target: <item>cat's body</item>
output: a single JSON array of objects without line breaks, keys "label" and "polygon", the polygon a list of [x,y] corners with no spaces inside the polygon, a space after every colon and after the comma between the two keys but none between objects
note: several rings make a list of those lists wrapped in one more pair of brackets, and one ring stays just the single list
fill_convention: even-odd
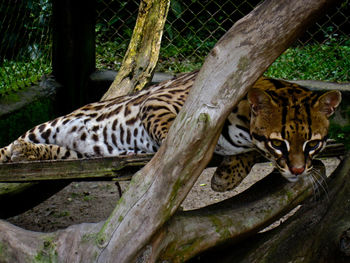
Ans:
[{"label": "cat's body", "polygon": [[[311,168],[311,158],[324,147],[329,125],[328,118],[339,104],[341,99],[340,93],[336,91],[329,92],[321,96],[295,84],[272,79],[260,78],[245,98],[242,99],[229,116],[225,123],[215,151],[217,153],[226,156],[213,177],[212,186],[213,190],[222,191],[232,189],[246,176],[254,162],[255,150],[259,150],[279,168],[283,176],[292,181],[302,174],[307,174]],[[0,149],[0,158],[2,162],[23,160],[62,159],[102,156],[114,156],[128,154],[151,153],[156,152],[164,139],[172,123],[185,101],[197,74],[196,72],[183,75],[179,78],[155,85],[132,96],[119,97],[111,100],[89,104],[67,115],[37,126],[24,134],[18,140],[6,147]]]}]

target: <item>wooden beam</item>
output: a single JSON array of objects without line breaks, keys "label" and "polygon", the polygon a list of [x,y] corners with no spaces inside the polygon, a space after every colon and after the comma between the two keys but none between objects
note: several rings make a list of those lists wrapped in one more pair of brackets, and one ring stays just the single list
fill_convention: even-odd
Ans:
[{"label": "wooden beam", "polygon": [[[146,154],[144,155],[124,156],[88,159],[70,160],[41,161],[14,163],[8,163],[0,164],[0,182],[32,182],[58,180],[72,180],[76,181],[83,180],[112,180],[119,181],[130,180],[133,174],[150,161],[153,156],[152,154]],[[326,146],[326,150],[321,153],[320,157],[331,157],[340,156],[345,154],[345,149],[342,144],[332,143]],[[207,167],[214,167],[218,165],[222,159],[220,156],[215,155]],[[258,162],[262,162],[266,161],[261,155],[261,158],[256,161]]]},{"label": "wooden beam", "polygon": [[95,180],[109,180],[118,179],[119,181],[130,179],[132,174],[142,167],[151,159],[152,155],[140,155],[136,156],[125,156],[102,158],[71,160],[43,161],[13,163],[0,164],[0,182],[28,182],[54,180],[82,180],[86,179]]}]

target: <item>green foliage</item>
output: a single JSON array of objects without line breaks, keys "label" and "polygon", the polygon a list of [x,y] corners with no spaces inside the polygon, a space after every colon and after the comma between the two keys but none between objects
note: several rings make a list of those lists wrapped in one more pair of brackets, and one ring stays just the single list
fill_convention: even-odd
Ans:
[{"label": "green foliage", "polygon": [[199,69],[202,65],[203,62],[200,60],[191,58],[180,60],[182,59],[176,58],[170,58],[168,59],[164,58],[160,58],[156,68],[156,71],[163,72],[180,73],[178,72],[190,72]]},{"label": "green foliage", "polygon": [[96,67],[102,69],[104,69],[119,70],[122,62],[122,56],[118,56],[118,54],[124,54],[126,51],[128,43],[124,41],[125,42],[120,42],[116,41],[114,42],[110,42],[100,43],[102,42],[97,43],[96,48]]},{"label": "green foliage", "polygon": [[[343,143],[346,147],[348,149],[350,149],[350,137],[345,135],[350,134],[350,124],[343,126],[338,125],[331,122],[329,133],[330,138],[334,139],[339,142]],[[348,118],[350,118],[350,114],[348,114]]]},{"label": "green foliage", "polygon": [[[293,47],[284,52],[269,68],[265,74],[270,77],[299,80],[303,79],[322,80],[342,82],[350,81],[350,39],[339,38],[329,35],[327,43],[307,45],[303,47]],[[208,51],[213,48],[216,42],[204,41],[198,36],[189,34],[191,35],[178,35],[171,39],[171,44],[166,41],[162,44],[158,65],[156,70],[163,72],[187,72],[200,68]],[[97,54],[97,68],[119,69],[122,59],[116,54],[125,53],[128,43],[126,42],[107,42],[98,44],[96,48]],[[169,36],[174,35],[170,26],[166,25],[166,30]]]},{"label": "green foliage", "polygon": [[50,62],[46,61],[42,59],[36,59],[24,62],[25,61],[10,61],[5,59],[0,67],[0,79],[2,80],[0,83],[0,95],[9,94],[25,88],[30,86],[36,83],[40,80],[42,75],[49,73],[51,70]]},{"label": "green foliage", "polygon": [[[162,44],[160,51],[160,56],[158,65],[156,70],[163,72],[186,72],[195,70],[200,68],[204,61],[205,57],[210,50],[214,47],[216,41],[204,41],[201,37],[197,35],[190,35],[178,35],[171,40],[171,43],[166,43]],[[168,31],[168,35],[172,36],[171,27]]]},{"label": "green foliage", "polygon": [[51,61],[51,36],[49,27],[51,16],[51,0],[29,0],[27,1],[16,1],[5,3],[0,7],[0,14],[3,24],[0,23],[0,35],[2,36],[0,48],[0,96],[6,94],[10,94],[24,88],[28,87],[39,80],[42,75],[51,71],[50,67]]},{"label": "green foliage", "polygon": [[271,77],[295,80],[303,80],[307,79],[314,80],[323,80],[341,82],[350,81],[350,38],[346,41],[343,41],[343,45],[338,45],[335,41],[331,41],[325,44],[319,45],[307,45],[303,47],[298,47],[290,48],[281,55],[268,69],[265,74]]}]

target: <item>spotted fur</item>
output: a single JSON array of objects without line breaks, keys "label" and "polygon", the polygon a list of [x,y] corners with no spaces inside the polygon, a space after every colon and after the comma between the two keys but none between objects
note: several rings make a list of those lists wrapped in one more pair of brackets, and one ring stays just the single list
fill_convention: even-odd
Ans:
[{"label": "spotted fur", "polygon": [[[298,177],[309,173],[312,167],[311,159],[325,146],[329,123],[328,119],[340,102],[341,96],[337,90],[320,95],[297,85],[283,81],[265,78],[260,78],[244,99],[240,101],[226,120],[215,150],[217,154],[225,156],[224,160],[212,178],[212,188],[217,191],[224,191],[235,188],[249,172],[256,159],[256,150],[272,161],[284,177],[294,182]],[[170,127],[184,103],[197,75],[197,71],[151,87],[132,96],[124,96],[109,100],[89,104],[69,114],[34,127],[8,146],[0,149],[0,162],[31,160],[66,159],[87,158],[101,156],[113,156],[129,154],[152,153],[156,152],[165,138]]]}]

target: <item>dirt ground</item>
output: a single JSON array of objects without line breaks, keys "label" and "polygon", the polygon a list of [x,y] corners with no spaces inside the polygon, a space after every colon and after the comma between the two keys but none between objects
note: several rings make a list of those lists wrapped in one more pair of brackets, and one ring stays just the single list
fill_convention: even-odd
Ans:
[{"label": "dirt ground", "polygon": [[[16,225],[29,230],[45,232],[50,232],[59,229],[65,228],[70,225],[85,222],[98,222],[104,220],[109,216],[120,196],[117,186],[112,182],[73,182],[65,188],[39,205],[21,214],[6,220]],[[252,171],[246,179],[242,182],[240,186],[233,190],[225,193],[218,193],[211,190],[210,185],[211,176],[215,169],[213,168],[206,169],[199,178],[189,194],[182,204],[183,210],[189,210],[205,206],[228,198],[242,191],[258,180],[265,176],[272,170],[272,166],[268,163],[255,165]],[[324,160],[328,175],[335,169],[339,162],[336,158]],[[120,183],[123,192],[127,188],[128,182]]]}]

